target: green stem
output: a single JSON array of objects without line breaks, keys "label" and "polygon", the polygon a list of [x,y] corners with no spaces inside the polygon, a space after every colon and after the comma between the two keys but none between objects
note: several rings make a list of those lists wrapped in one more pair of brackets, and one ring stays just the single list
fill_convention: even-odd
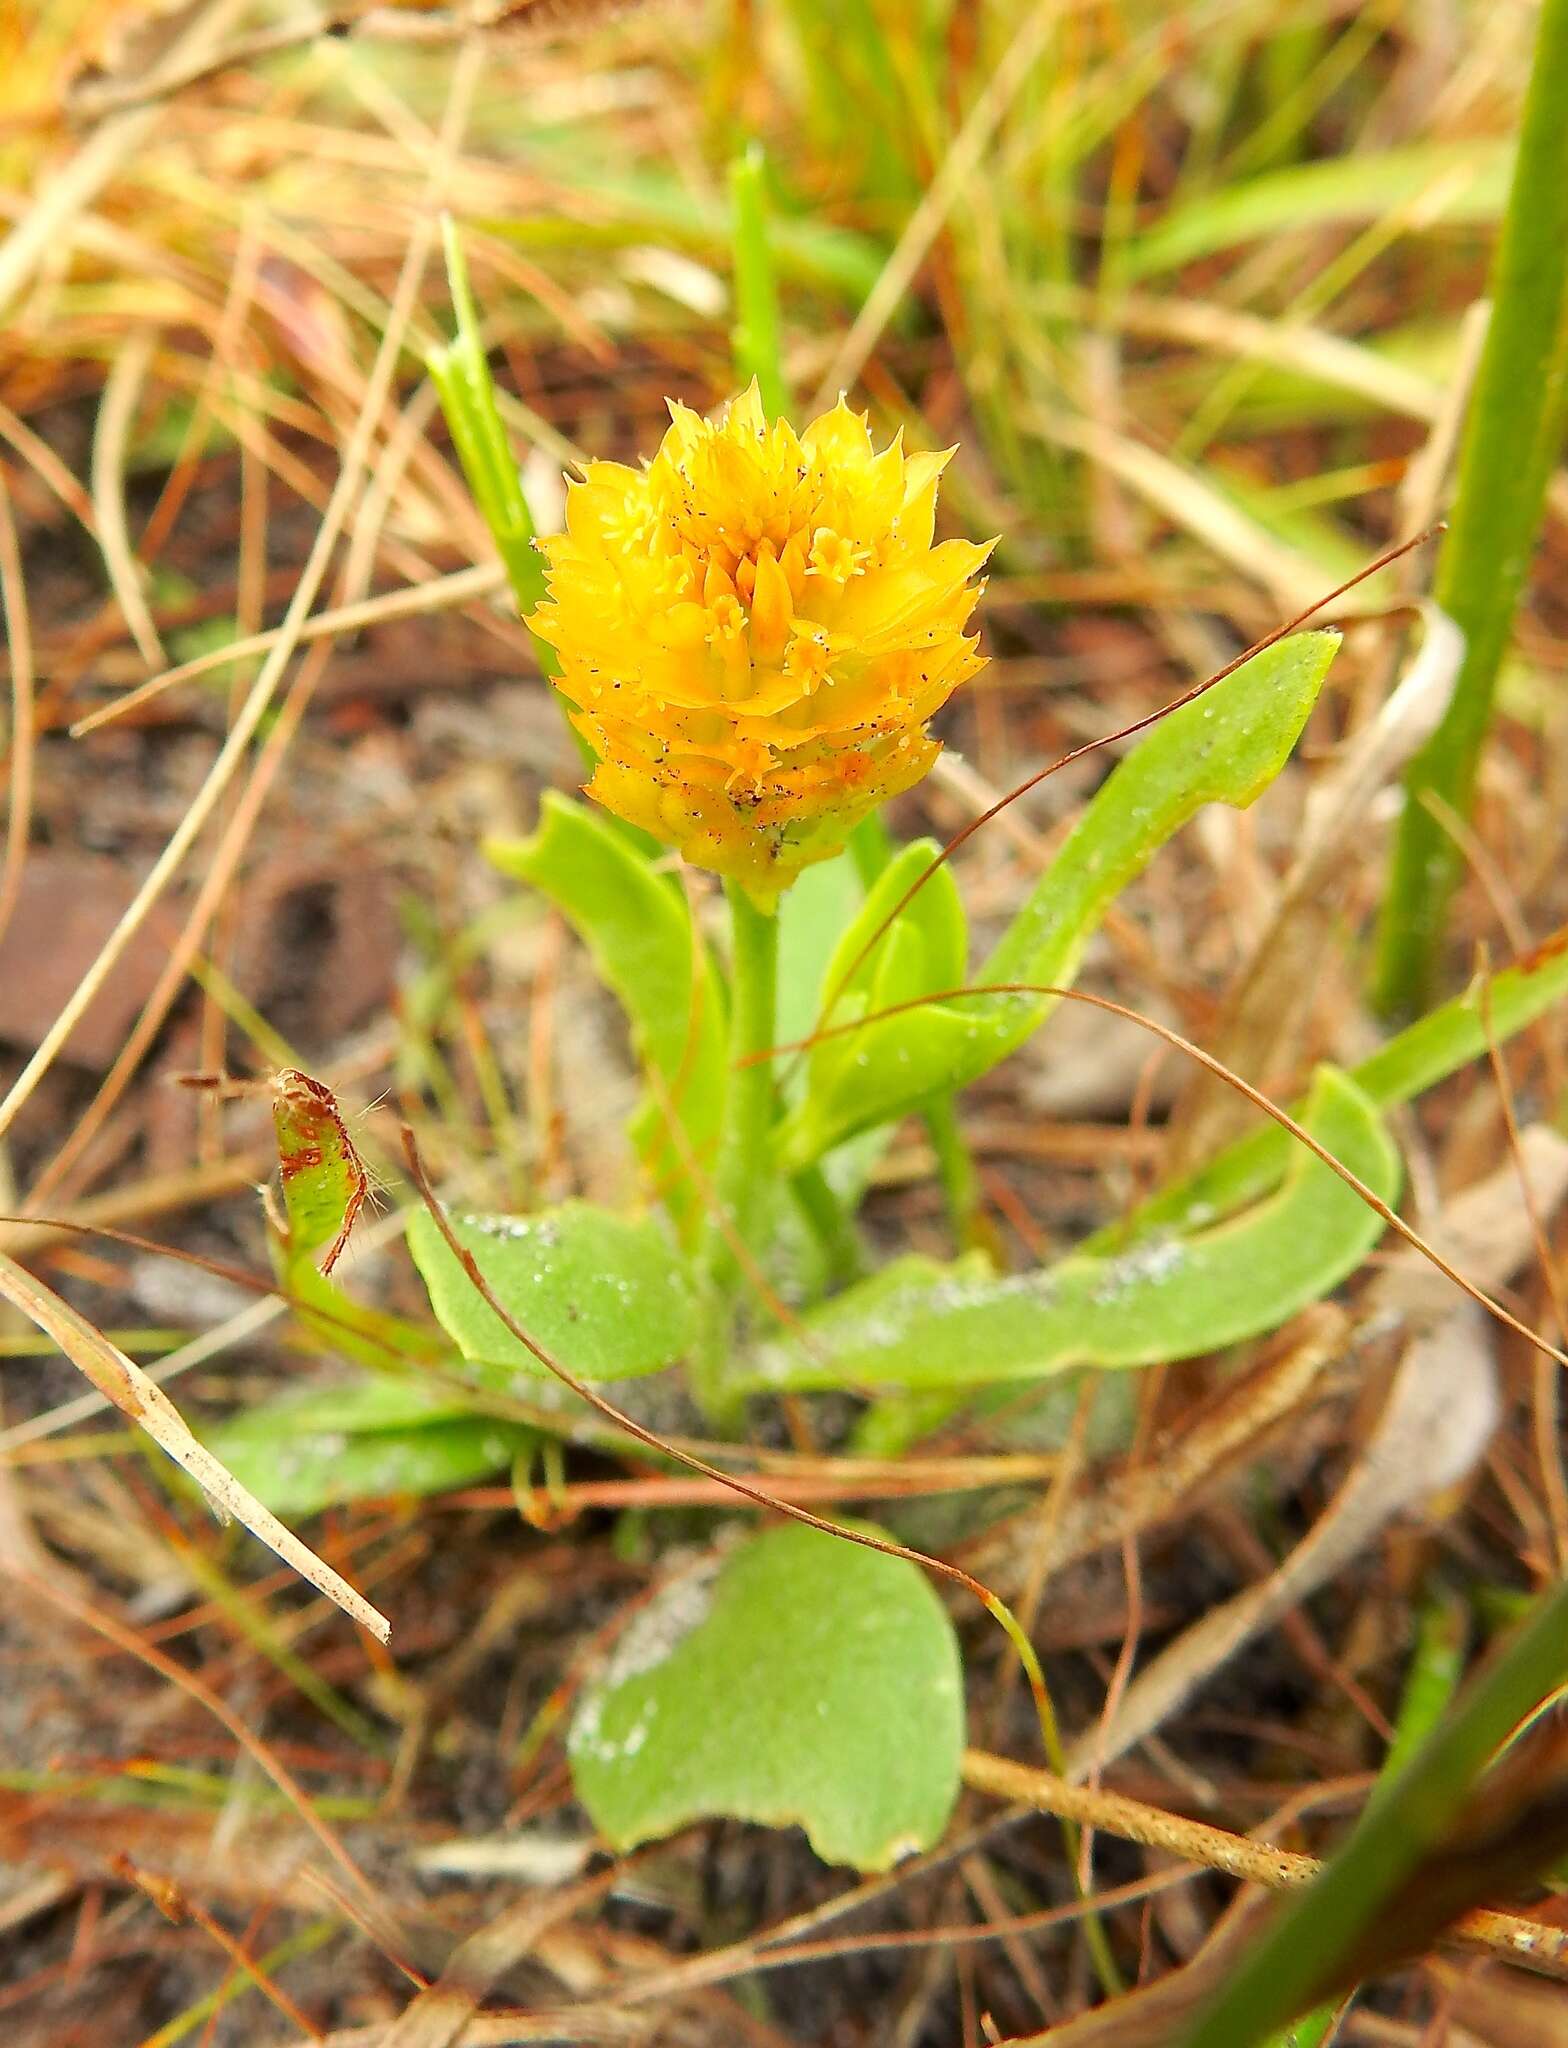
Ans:
[{"label": "green stem", "polygon": [[1342,2001],[1319,2007],[1292,2026],[1271,2037],[1265,2048],[1319,2048],[1328,2038],[1330,2029],[1341,2015],[1343,2008]]},{"label": "green stem", "polygon": [[960,1251],[978,1247],[990,1251],[994,1249],[983,1212],[983,1199],[977,1169],[959,1123],[953,1095],[940,1095],[929,1100],[921,1114],[933,1146],[953,1236]]},{"label": "green stem", "polygon": [[[1416,1644],[1404,1685],[1392,1740],[1386,1752],[1370,1799],[1375,1800],[1394,1784],[1446,1713],[1462,1678],[1468,1632],[1468,1609],[1456,1595],[1444,1593],[1427,1600],[1422,1608]],[[1319,2048],[1345,2004],[1337,1995],[1271,2037],[1265,2048]]]},{"label": "green stem", "polygon": [[848,849],[863,889],[869,890],[894,857],[896,846],[879,812],[872,812],[856,825],[849,836]]},{"label": "green stem", "polygon": [[772,1062],[752,1058],[776,1043],[778,921],[775,913],[760,911],[740,884],[726,881],[732,932],[728,1079],[714,1180],[715,1213],[709,1220],[703,1244],[704,1330],[694,1371],[699,1397],[715,1421],[734,1411],[734,1396],[725,1390],[737,1281],[742,1269],[735,1244],[757,1251],[760,1221],[773,1178],[769,1139],[774,1110]]},{"label": "green stem", "polygon": [[1426,1599],[1420,1610],[1416,1642],[1406,1676],[1391,1741],[1381,1766],[1375,1798],[1381,1788],[1393,1783],[1431,1735],[1450,1705],[1462,1679],[1470,1629],[1469,1606],[1455,1593],[1442,1591]]},{"label": "green stem", "polygon": [[829,1263],[830,1285],[835,1288],[847,1285],[867,1274],[868,1266],[863,1245],[852,1215],[826,1178],[820,1164],[814,1164],[792,1175],[791,1185],[802,1210]]},{"label": "green stem", "polygon": [[1546,488],[1561,446],[1568,396],[1568,33],[1568,0],[1543,0],[1513,182],[1491,281],[1493,311],[1464,438],[1456,498],[1433,595],[1466,635],[1467,654],[1445,720],[1406,772],[1406,801],[1381,926],[1374,995],[1386,1013],[1410,1013],[1428,998],[1450,898],[1462,871],[1464,857],[1448,822],[1468,818],[1498,675],[1540,524]]},{"label": "green stem", "polygon": [[[1048,1764],[1059,1778],[1067,1775],[1067,1762],[1054,1706],[1040,1661],[1030,1638],[1005,1602],[990,1590],[980,1589],[983,1605],[1007,1635],[1026,1675]],[[1125,1988],[1110,1947],[1108,1935],[1100,1913],[1091,1907],[1082,1923],[1087,1949],[1107,1999],[1117,1998]],[[1081,1832],[1077,1823],[1064,1818],[1061,1823],[1067,1862],[1077,1896],[1089,1906],[1091,1894],[1082,1882],[1080,1870]]]}]

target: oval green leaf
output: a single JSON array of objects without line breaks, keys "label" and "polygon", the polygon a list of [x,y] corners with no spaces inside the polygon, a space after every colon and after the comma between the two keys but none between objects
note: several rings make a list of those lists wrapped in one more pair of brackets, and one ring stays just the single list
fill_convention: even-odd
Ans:
[{"label": "oval green leaf", "polygon": [[[453,1215],[449,1220],[460,1243],[472,1254],[489,1286],[522,1328],[572,1373],[591,1382],[632,1377],[664,1369],[685,1354],[695,1333],[695,1298],[686,1264],[656,1218],[628,1218],[579,1201],[528,1215]],[[499,1391],[513,1391],[519,1373],[536,1380],[551,1375],[486,1302],[428,1214],[418,1213],[409,1221],[408,1242],[438,1320],[472,1367],[478,1383]]]},{"label": "oval green leaf", "polygon": [[800,1825],[823,1860],[875,1872],[938,1841],[956,1799],[964,1731],[961,1667],[953,1625],[924,1575],[912,1564],[797,1524],[768,1531],[675,1582],[626,1629],[603,1676],[580,1703],[567,1744],[576,1792],[602,1835],[618,1851],[670,1833],[699,1817],[729,1816],[773,1826]]}]

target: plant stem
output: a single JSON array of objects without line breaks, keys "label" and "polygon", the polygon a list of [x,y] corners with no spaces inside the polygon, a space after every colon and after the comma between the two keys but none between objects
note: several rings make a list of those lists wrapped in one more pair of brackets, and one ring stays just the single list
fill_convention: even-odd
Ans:
[{"label": "plant stem", "polygon": [[[1466,635],[1467,653],[1449,709],[1439,729],[1406,770],[1406,802],[1382,917],[1374,994],[1385,1013],[1407,1015],[1428,999],[1450,899],[1464,861],[1446,817],[1468,818],[1496,683],[1542,515],[1546,487],[1561,444],[1568,398],[1568,31],[1568,0],[1543,0],[1516,164],[1491,285],[1493,311],[1464,438],[1456,499],[1433,595]],[[1427,795],[1441,801],[1442,816],[1427,807]]]},{"label": "plant stem", "polygon": [[778,923],[775,913],[760,911],[740,884],[726,881],[732,936],[728,1079],[714,1180],[715,1213],[709,1219],[703,1246],[704,1330],[695,1365],[696,1391],[715,1422],[735,1403],[724,1389],[732,1331],[733,1300],[740,1269],[735,1243],[754,1251],[774,1176],[768,1141],[775,1103],[771,1061],[750,1059],[774,1045],[776,1034]]},{"label": "plant stem", "polygon": [[865,1251],[852,1216],[823,1173],[820,1164],[814,1164],[792,1175],[791,1185],[815,1237],[828,1258],[831,1284],[837,1288],[864,1276],[867,1270]]},{"label": "plant stem", "polygon": [[858,823],[849,836],[848,847],[863,889],[869,890],[894,856],[896,847],[879,812],[872,812]]},{"label": "plant stem", "polygon": [[994,1247],[983,1212],[983,1199],[974,1160],[959,1124],[952,1095],[934,1096],[921,1113],[936,1155],[949,1220],[957,1246],[961,1251],[978,1247],[993,1252]]},{"label": "plant stem", "polygon": [[[1374,1800],[1398,1779],[1405,1766],[1433,1732],[1450,1703],[1462,1677],[1468,1630],[1468,1605],[1455,1594],[1444,1594],[1423,1603],[1416,1645],[1404,1683],[1395,1729],[1370,1798]],[[1344,2005],[1337,1995],[1270,2037],[1264,2048],[1319,2048]]]},{"label": "plant stem", "polygon": [[[1065,1779],[1066,1761],[1055,1709],[1037,1653],[1030,1638],[1009,1607],[994,1593],[984,1592],[983,1605],[1007,1635],[1024,1671],[1034,1705],[1043,1747],[1052,1771],[1060,1781]],[[1125,1986],[1116,1965],[1101,1914],[1090,1909],[1082,1924],[1087,1949],[1107,1999],[1119,1997]],[[1080,1866],[1081,1836],[1077,1820],[1063,1814],[1062,1825],[1067,1861],[1077,1896],[1089,1905],[1091,1895],[1083,1882]]]},{"label": "plant stem", "polygon": [[1319,2007],[1292,2026],[1270,2037],[1264,2048],[1319,2048],[1328,2037],[1330,2029],[1343,2012],[1343,2001],[1335,2001],[1330,2004]]}]

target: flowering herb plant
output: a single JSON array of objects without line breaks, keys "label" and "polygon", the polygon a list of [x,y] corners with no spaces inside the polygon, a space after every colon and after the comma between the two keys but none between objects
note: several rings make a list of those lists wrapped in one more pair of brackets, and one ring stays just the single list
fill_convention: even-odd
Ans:
[{"label": "flowering herb plant", "polygon": [[[1309,715],[1339,644],[1331,631],[1282,632],[1150,726],[1103,783],[980,966],[945,848],[892,842],[878,813],[937,759],[930,720],[983,663],[972,624],[988,547],[935,534],[944,454],[877,446],[866,419],[843,401],[798,431],[762,395],[783,388],[773,360],[712,420],[675,404],[661,445],[641,468],[594,460],[568,490],[565,531],[536,543],[455,245],[448,243],[459,335],[430,365],[466,473],[587,761],[581,796],[547,795],[533,836],[485,848],[494,865],[562,913],[624,1010],[646,1087],[632,1122],[625,1208],[572,1201],[520,1215],[433,1197],[407,1230],[440,1334],[358,1306],[320,1269],[351,1197],[343,1127],[328,1099],[291,1096],[290,1156],[315,1163],[286,1181],[275,1241],[281,1275],[322,1343],[383,1370],[360,1386],[302,1395],[229,1426],[214,1447],[280,1513],[358,1493],[441,1490],[508,1466],[558,1470],[562,1439],[637,1445],[794,1519],[677,1565],[582,1691],[567,1744],[577,1791],[607,1841],[624,1848],[714,1812],[803,1827],[823,1857],[873,1870],[939,1838],[957,1791],[964,1729],[957,1640],[919,1557],[870,1524],[826,1521],[736,1471],[736,1438],[780,1409],[814,1442],[800,1397],[826,1390],[841,1398],[818,1424],[858,1457],[871,1497],[903,1451],[966,1402],[1033,1395],[1035,1444],[1079,1410],[1102,1445],[1126,1428],[1125,1368],[1197,1356],[1272,1330],[1357,1270],[1383,1231],[1402,1173],[1382,1114],[1539,1013],[1568,980],[1560,951],[1493,979],[1484,1017],[1469,995],[1433,1014],[1351,1072],[1321,1068],[1304,1102],[1068,1255],[1033,1271],[1001,1272],[987,1248],[953,1100],[1047,1021],[1114,898],[1203,804],[1251,805],[1281,769]],[[909,1114],[925,1118],[949,1197],[955,1256],[903,1255],[872,1270],[856,1216],[887,1136]],[[1035,1655],[1001,1603],[955,1566],[935,1566],[992,1608],[1029,1668],[1049,1747],[1055,1732]],[[753,287],[747,335],[767,331],[767,304]],[[722,878],[728,932],[715,921],[708,874]]]}]

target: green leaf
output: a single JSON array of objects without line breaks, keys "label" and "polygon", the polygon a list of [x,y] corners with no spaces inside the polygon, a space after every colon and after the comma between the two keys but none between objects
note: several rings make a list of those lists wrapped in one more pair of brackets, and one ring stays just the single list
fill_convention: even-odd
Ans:
[{"label": "green leaf", "polygon": [[528,1427],[475,1413],[461,1399],[410,1381],[375,1378],[289,1392],[205,1433],[204,1441],[230,1472],[278,1515],[306,1516],[336,1504],[397,1494],[428,1495],[463,1486],[505,1467],[538,1439]]},{"label": "green leaf", "polygon": [[1500,217],[1508,194],[1513,146],[1500,140],[1480,139],[1339,156],[1271,173],[1230,186],[1178,208],[1129,244],[1123,256],[1124,276],[1130,281],[1170,271],[1198,258],[1246,242],[1324,226],[1375,220],[1419,209],[1424,226],[1443,221],[1490,222]]},{"label": "green leaf", "polygon": [[[950,866],[942,865],[906,906],[846,987],[843,1000],[851,1008],[863,999],[870,1008],[885,1007],[953,986],[964,972],[967,955],[967,919]],[[824,992],[832,992],[888,911],[941,854],[938,842],[927,838],[904,847],[879,875],[854,924],[847,931],[829,964]]]},{"label": "green leaf", "polygon": [[1315,703],[1341,641],[1337,630],[1297,634],[1258,654],[1209,690],[1153,727],[1102,786],[1046,874],[980,971],[982,981],[1061,980],[1074,971],[1087,938],[1117,894],[1144,869],[1153,852],[1208,802],[1221,802],[1241,810],[1251,805],[1282,769]]},{"label": "green leaf", "polygon": [[[1279,772],[1308,716],[1339,645],[1337,633],[1298,634],[1264,651],[1152,729],[1106,782],[974,981],[978,983],[1070,984],[1086,944],[1114,899],[1183,823],[1211,800],[1246,808]],[[965,998],[926,1005],[825,1042],[813,1051],[809,1096],[785,1121],[778,1140],[784,1165],[796,1170],[863,1128],[893,1119],[936,1095],[967,1085],[1016,1050],[1047,1017],[1056,998],[1023,996]],[[907,971],[895,961],[886,986],[897,986]],[[941,875],[912,903],[905,917],[913,917]],[[867,973],[873,974],[892,934],[874,952]],[[848,1002],[834,1011],[834,1022],[857,1013]],[[873,929],[868,898],[862,930]]]},{"label": "green leaf", "polygon": [[585,1695],[568,1743],[575,1789],[598,1829],[617,1851],[672,1832],[698,1817],[726,1815],[774,1826],[800,1824],[823,1860],[874,1872],[938,1841],[956,1798],[964,1729],[961,1668],[953,1627],[927,1580],[915,1565],[796,1524],[766,1532],[672,1585],[628,1627],[602,1680]]},{"label": "green leaf", "polygon": [[[546,792],[538,832],[523,841],[487,841],[486,853],[499,869],[533,885],[562,911],[589,949],[598,972],[626,1010],[639,1058],[659,1073],[694,1156],[710,1164],[721,1120],[727,1070],[725,1018],[720,985],[705,944],[695,937],[687,901],[672,878],[657,873],[637,849],[585,806]],[[703,1214],[700,1195],[669,1133],[662,1105],[653,1098],[633,1118],[632,1136],[648,1173],[687,1237],[694,1232]]]},{"label": "green leaf", "polygon": [[[1039,1378],[1077,1366],[1132,1367],[1201,1354],[1268,1331],[1355,1272],[1384,1229],[1382,1219],[1329,1166],[1298,1144],[1279,1191],[1242,1214],[1191,1235],[1148,1235],[1123,1252],[1079,1253],[1023,1276],[997,1277],[973,1257],[934,1274],[929,1260],[900,1260],[803,1319],[803,1337],[781,1337],[759,1350],[748,1375],[759,1388],[886,1387],[923,1389]],[[1346,1076],[1325,1067],[1315,1079],[1303,1124],[1309,1132],[1386,1202],[1393,1202],[1401,1183],[1399,1157],[1373,1106]]]},{"label": "green leaf", "polygon": [[[824,1004],[833,998],[832,1022],[842,1023],[963,984],[966,972],[967,928],[964,910],[950,868],[943,865],[908,903],[868,954],[865,950],[902,897],[940,855],[940,845],[927,838],[905,846],[880,874],[833,950],[821,982],[820,999]],[[861,1085],[865,1059],[877,1063],[883,1045],[919,1032],[928,1013],[922,1012],[853,1034],[829,1039],[811,1050],[808,1067],[808,1098],[801,1117],[809,1122],[815,1105],[823,1101],[853,1100]]]},{"label": "green leaf", "polygon": [[849,850],[807,867],[780,899],[777,913],[779,929],[778,1002],[778,1036],[780,1043],[791,1043],[810,1034],[828,985],[829,965],[847,927],[860,909],[864,894],[854,855]]},{"label": "green leaf", "polygon": [[[766,1270],[775,1289],[795,1307],[815,1299],[864,1270],[851,1218],[884,1140],[874,1132],[868,1144],[842,1148],[824,1168],[813,1168],[790,1184],[792,1198],[776,1203],[775,1227],[767,1248]],[[830,959],[863,898],[864,888],[854,851],[847,851],[806,868],[779,901],[776,1039],[783,1045],[807,1037],[818,1013]],[[799,1102],[807,1086],[804,1062],[778,1061],[776,1079],[785,1102]]]},{"label": "green leaf", "polygon": [[[578,1201],[532,1215],[453,1215],[448,1219],[459,1242],[473,1255],[490,1288],[522,1327],[576,1376],[593,1382],[657,1372],[680,1358],[693,1342],[696,1304],[688,1269],[657,1218],[631,1219]],[[532,1379],[551,1377],[481,1296],[430,1215],[421,1212],[409,1221],[408,1243],[438,1319],[487,1388],[511,1392],[520,1372]]]},{"label": "green leaf", "polygon": [[[1349,1078],[1380,1112],[1409,1102],[1527,1027],[1568,994],[1568,929],[1567,925],[1515,962],[1419,1019],[1350,1070]],[[1090,1236],[1079,1249],[1080,1254],[1123,1252],[1148,1239],[1207,1226],[1266,1196],[1280,1181],[1297,1150],[1288,1132],[1271,1120],[1234,1143],[1199,1170],[1155,1195],[1128,1216]],[[938,1427],[953,1411],[953,1397],[930,1392],[917,1403],[885,1403],[868,1413],[856,1435],[865,1455],[897,1456],[922,1432]]]},{"label": "green leaf", "polygon": [[[506,569],[520,616],[530,614],[545,595],[545,565],[535,546],[535,526],[522,485],[521,474],[500,414],[463,255],[450,218],[442,220],[446,260],[457,330],[454,341],[428,351],[426,364],[468,483]],[[547,677],[557,672],[555,649],[536,639],[535,648]]]},{"label": "green leaf", "polygon": [[281,1211],[267,1193],[268,1241],[274,1268],[302,1323],[328,1352],[354,1357],[374,1370],[426,1358],[430,1348],[426,1332],[385,1311],[353,1301],[331,1277],[369,1193],[369,1179],[336,1099],[326,1085],[297,1069],[283,1068],[273,1081],[273,1112],[282,1194]]}]

